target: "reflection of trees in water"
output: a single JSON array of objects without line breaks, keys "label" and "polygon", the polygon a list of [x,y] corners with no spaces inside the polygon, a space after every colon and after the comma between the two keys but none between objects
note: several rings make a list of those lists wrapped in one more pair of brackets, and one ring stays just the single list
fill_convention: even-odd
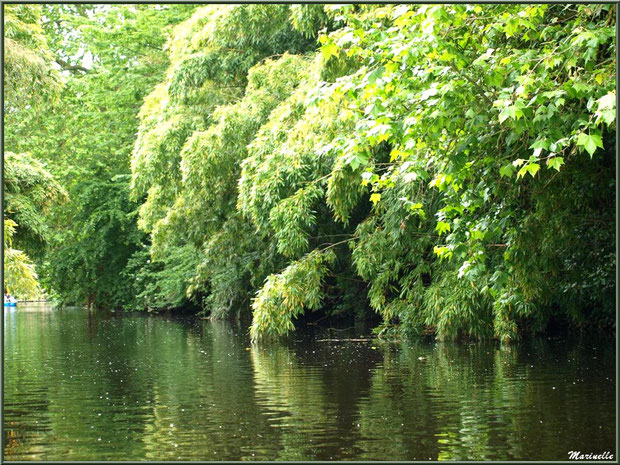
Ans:
[{"label": "reflection of trees in water", "polygon": [[501,414],[502,409],[520,397],[514,385],[504,383],[504,377],[513,369],[515,356],[509,351],[498,351],[494,347],[447,344],[412,344],[402,345],[399,350],[385,350],[383,367],[373,371],[372,382],[369,398],[362,405],[361,429],[364,439],[361,443],[364,456],[370,459],[434,460],[441,459],[484,459],[505,455],[505,450],[498,451],[498,445],[490,434],[492,422],[494,429],[505,420]]},{"label": "reflection of trees in water", "polygon": [[428,348],[424,346],[405,347],[402,352],[390,346],[382,348],[383,361],[371,374],[371,387],[367,398],[360,402],[360,414],[359,428],[362,438],[359,444],[361,456],[368,460],[427,460],[431,457],[436,460],[437,447],[428,433],[437,430],[437,417],[428,398],[428,393],[425,375],[428,361],[417,360],[421,356],[428,357]]},{"label": "reflection of trees in water", "polygon": [[[48,386],[51,378],[47,372],[47,355],[53,337],[50,325],[53,320],[47,318],[41,313],[23,312],[23,306],[18,311],[4,311],[4,403],[3,407],[4,437],[4,452],[6,460],[41,460],[44,447],[35,444],[44,444],[52,434],[47,426],[49,420],[50,394]],[[46,331],[40,331],[37,326],[42,325],[46,327]],[[29,357],[23,357],[24,352]]]},{"label": "reflection of trees in water", "polygon": [[[508,349],[497,350],[494,346],[443,344],[439,343],[434,345],[416,344],[403,345],[400,351],[385,351],[384,369],[373,372],[373,386],[369,400],[364,404],[362,432],[367,439],[364,449],[366,454],[374,454],[375,458],[451,460],[486,459],[505,456],[508,435],[497,434],[499,425],[506,423],[505,413],[509,413],[511,405],[522,397],[518,385],[505,381],[514,369],[516,355]],[[399,412],[387,418],[384,412]],[[376,444],[385,444],[384,449],[378,449]]]},{"label": "reflection of trees in water", "polygon": [[379,359],[377,352],[366,346],[346,344],[335,345],[316,343],[312,345],[303,344],[290,346],[282,345],[253,346],[251,351],[255,382],[256,402],[265,414],[271,417],[272,424],[279,434],[279,453],[272,459],[281,460],[329,459],[335,460],[357,456],[358,452],[357,443],[360,437],[356,425],[359,421],[355,406],[359,399],[366,396],[370,386],[369,371]]},{"label": "reflection of trees in water", "polygon": [[[614,425],[615,417],[593,403],[591,411],[583,408],[583,399],[609,398],[602,404],[613,405],[613,390],[596,383],[587,385],[592,394],[580,392],[578,384],[571,384],[588,365],[586,352],[578,346],[572,349],[535,340],[532,344],[515,344],[508,346],[489,344],[404,344],[401,351],[385,351],[383,367],[373,371],[372,386],[368,400],[362,404],[361,432],[365,438],[360,442],[364,457],[379,458],[434,460],[505,459],[546,457],[566,459],[562,452],[568,446],[566,438],[582,438],[584,446],[607,450],[613,447],[614,431],[597,436],[600,430],[594,425]],[[602,366],[613,367],[609,361]]]},{"label": "reflection of trees in water", "polygon": [[[209,436],[210,424],[210,416],[213,412],[214,378],[213,373],[205,367],[212,365],[214,357],[213,351],[207,349],[213,346],[213,333],[208,331],[204,332],[199,328],[160,318],[149,318],[149,342],[144,346],[145,353],[139,357],[143,362],[148,360],[151,369],[150,377],[152,381],[151,412],[145,423],[145,431],[142,438],[146,451],[144,458],[148,460],[181,460],[201,454],[208,459],[213,451],[214,443]],[[201,443],[200,450],[187,441],[188,436]],[[195,414],[198,409],[205,412],[203,416]]]},{"label": "reflection of trees in water", "polygon": [[328,395],[315,367],[301,365],[296,356],[290,349],[282,345],[259,346],[253,345],[251,349],[251,358],[254,371],[254,381],[256,402],[264,414],[270,416],[274,428],[278,428],[279,440],[279,449],[276,460],[302,460],[317,455],[312,446],[313,437],[317,427],[327,431],[333,430],[333,420],[330,416],[327,406],[329,402]]},{"label": "reflection of trees in water", "polygon": [[509,414],[522,397],[523,384],[513,384],[516,359],[516,352],[509,347],[503,346],[499,349],[492,344],[461,345],[445,344],[438,344],[430,360],[427,376],[429,389],[437,399],[437,404],[451,404],[452,408],[446,409],[438,425],[439,459],[462,460],[474,459],[483,460],[505,457],[511,435],[506,429],[510,421]]},{"label": "reflection of trees in water", "polygon": [[90,316],[75,312],[5,314],[5,453],[7,459],[91,459],[210,460],[269,459],[273,460],[414,459],[498,459],[547,457],[561,459],[568,440],[580,442],[569,446],[614,451],[615,434],[614,361],[614,342],[588,345],[536,339],[507,347],[493,344],[407,344],[374,348],[369,344],[317,343],[249,347],[246,335],[237,333],[230,325],[201,322],[196,325],[158,317]]},{"label": "reflection of trees in water", "polygon": [[[246,338],[238,335],[232,326],[223,322],[203,322],[193,325],[170,322],[172,333],[168,332],[171,344],[166,345],[166,335],[153,335],[162,342],[162,347],[156,351],[158,358],[154,380],[153,415],[148,425],[144,440],[147,445],[147,458],[153,460],[180,459],[225,460],[253,459],[260,449],[270,429],[266,418],[262,418],[254,404],[251,372]],[[173,332],[183,331],[183,338]]]}]

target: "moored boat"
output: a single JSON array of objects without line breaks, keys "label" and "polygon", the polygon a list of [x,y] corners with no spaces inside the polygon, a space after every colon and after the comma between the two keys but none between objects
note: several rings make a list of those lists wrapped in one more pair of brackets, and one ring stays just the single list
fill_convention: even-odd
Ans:
[{"label": "moored boat", "polygon": [[4,306],[7,307],[17,307],[17,299],[14,297],[7,293],[5,293],[4,298]]}]

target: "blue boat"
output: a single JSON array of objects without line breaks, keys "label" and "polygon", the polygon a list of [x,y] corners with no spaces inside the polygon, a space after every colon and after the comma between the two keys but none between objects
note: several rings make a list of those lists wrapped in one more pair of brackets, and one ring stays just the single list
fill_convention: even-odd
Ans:
[{"label": "blue boat", "polygon": [[17,299],[9,294],[8,292],[5,292],[4,297],[4,306],[7,307],[16,307],[17,305]]}]

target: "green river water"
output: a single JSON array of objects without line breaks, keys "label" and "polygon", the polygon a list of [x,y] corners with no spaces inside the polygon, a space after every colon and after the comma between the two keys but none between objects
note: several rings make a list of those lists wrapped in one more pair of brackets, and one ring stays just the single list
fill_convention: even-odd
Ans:
[{"label": "green river water", "polygon": [[335,342],[324,339],[344,338],[345,332],[321,333],[315,340],[300,337],[285,344],[251,346],[246,327],[195,319],[173,319],[160,316],[103,314],[82,310],[23,305],[4,311],[4,460],[534,460],[567,460],[569,451],[616,454],[616,389],[615,340],[610,337],[563,339],[536,338],[508,346],[493,343],[459,344],[424,341],[384,345],[373,341]]}]

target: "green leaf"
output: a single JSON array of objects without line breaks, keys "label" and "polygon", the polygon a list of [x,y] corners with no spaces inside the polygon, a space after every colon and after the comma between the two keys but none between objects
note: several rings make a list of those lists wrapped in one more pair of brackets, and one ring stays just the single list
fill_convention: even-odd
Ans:
[{"label": "green leaf", "polygon": [[561,166],[564,165],[564,161],[563,157],[556,157],[558,156],[548,159],[547,164],[549,168],[552,168],[559,172]]},{"label": "green leaf", "polygon": [[517,174],[517,179],[521,178],[521,177],[525,176],[526,173],[528,173],[533,177],[535,177],[535,174],[539,171],[540,167],[538,163],[528,163],[521,168]]},{"label": "green leaf", "polygon": [[511,108],[512,110],[512,116],[514,119],[514,107],[504,107],[500,113],[498,118],[500,123],[502,123],[511,116]]},{"label": "green leaf", "polygon": [[533,177],[535,177],[535,174],[539,171],[540,167],[538,163],[531,163],[527,165],[527,170],[529,174]]},{"label": "green leaf", "polygon": [[514,170],[513,165],[512,167],[511,163],[500,168],[499,173],[500,173],[500,177],[505,177],[503,176],[510,177],[511,177]]},{"label": "green leaf", "polygon": [[370,197],[370,201],[375,205],[379,202],[381,198],[381,194],[377,193],[373,193]]},{"label": "green leaf", "polygon": [[444,246],[434,246],[433,250],[435,254],[439,257],[442,262],[444,258],[445,258],[449,260],[451,259],[453,255],[453,251],[448,247]]},{"label": "green leaf", "polygon": [[523,115],[523,110],[516,105],[509,105],[511,106],[504,107],[500,113],[499,118],[500,123],[503,123],[506,119],[510,118],[514,120],[520,119]]},{"label": "green leaf", "polygon": [[335,43],[331,42],[327,43],[321,47],[321,52],[324,59],[327,60],[332,56],[337,56],[339,52],[339,48]]},{"label": "green leaf", "polygon": [[442,221],[439,221],[436,226],[436,230],[437,230],[440,236],[445,232],[449,232],[451,229],[450,224]]},{"label": "green leaf", "polygon": [[589,134],[584,133],[580,133],[577,140],[577,145],[582,147],[592,156],[598,147],[603,149],[602,139],[601,141],[601,136],[595,133]]},{"label": "green leaf", "polygon": [[[374,84],[383,74],[385,70],[385,67],[381,66],[380,67],[376,69],[369,74],[368,75],[367,79],[370,84]],[[337,53],[333,54],[336,55]]]}]

